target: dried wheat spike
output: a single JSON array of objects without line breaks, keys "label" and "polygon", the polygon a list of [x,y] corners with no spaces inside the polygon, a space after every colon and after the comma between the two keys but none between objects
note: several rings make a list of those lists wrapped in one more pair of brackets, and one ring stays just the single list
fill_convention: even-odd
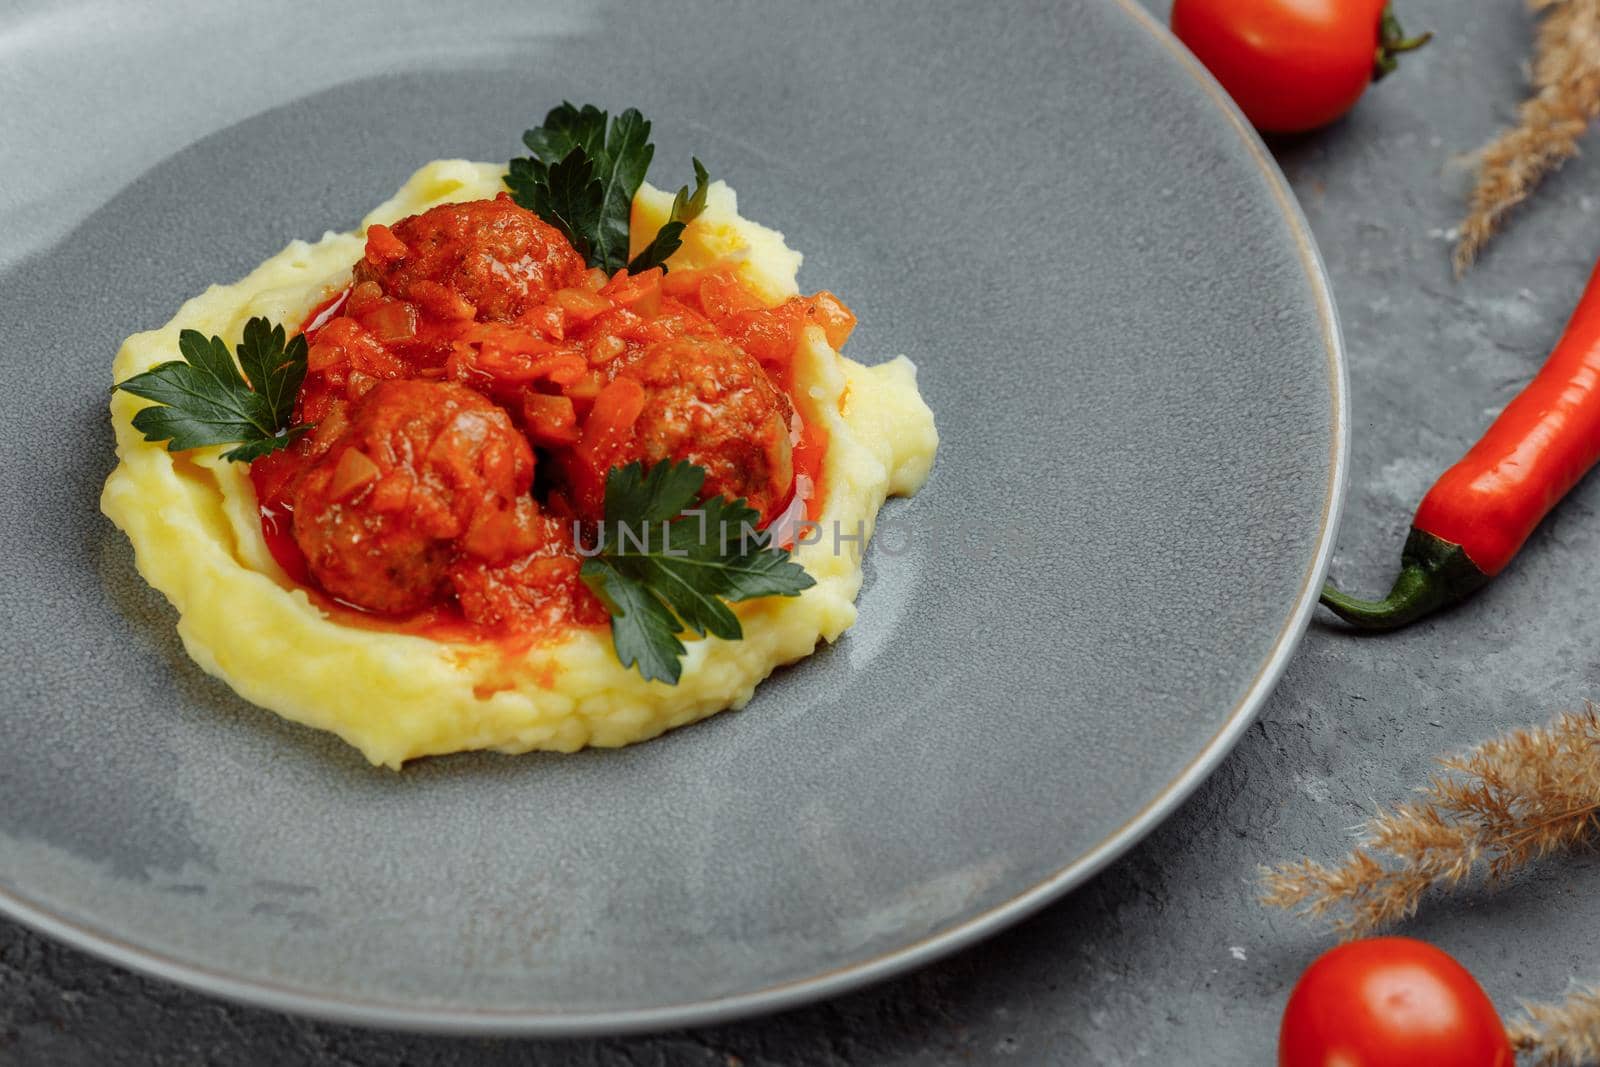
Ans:
[{"label": "dried wheat spike", "polygon": [[1412,916],[1428,891],[1456,887],[1481,871],[1491,883],[1552,852],[1570,849],[1600,838],[1600,716],[1592,704],[1581,711],[1564,713],[1548,726],[1518,730],[1486,742],[1464,754],[1439,759],[1444,771],[1419,790],[1417,799],[1378,812],[1362,826],[1356,848],[1332,867],[1307,859],[1261,870],[1263,903],[1327,921],[1341,934],[1352,938]]},{"label": "dried wheat spike", "polygon": [[1532,81],[1535,94],[1520,107],[1518,124],[1481,150],[1476,181],[1454,256],[1457,273],[1465,272],[1514,207],[1526,199],[1541,180],[1579,152],[1578,144],[1590,121],[1600,115],[1600,0],[1529,0],[1530,9],[1543,15],[1536,42]]},{"label": "dried wheat spike", "polygon": [[1517,1053],[1530,1057],[1523,1062],[1529,1067],[1581,1067],[1600,1063],[1600,990],[1590,987],[1573,991],[1563,1002],[1552,1004],[1523,1004],[1524,1015],[1513,1021],[1507,1029]]}]

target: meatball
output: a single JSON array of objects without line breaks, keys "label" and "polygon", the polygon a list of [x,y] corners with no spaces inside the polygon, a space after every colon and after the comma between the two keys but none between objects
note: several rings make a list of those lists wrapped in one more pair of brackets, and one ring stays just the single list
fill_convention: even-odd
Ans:
[{"label": "meatball", "polygon": [[538,515],[530,493],[535,461],[525,437],[513,427],[506,413],[472,390],[454,383],[403,379],[377,383],[350,411],[348,426],[322,457],[305,470],[293,493],[293,533],[315,580],[330,594],[359,607],[382,613],[410,612],[432,605],[449,592],[449,568],[462,556],[496,560],[526,549]]},{"label": "meatball", "polygon": [[643,403],[630,435],[615,449],[595,452],[579,447],[567,459],[596,468],[579,472],[573,484],[597,488],[578,492],[574,502],[583,518],[602,517],[604,472],[597,464],[618,465],[641,459],[651,465],[666,460],[687,460],[707,470],[703,496],[720,494],[731,499],[743,498],[765,518],[771,518],[789,497],[793,479],[791,437],[794,409],[788,397],[772,382],[757,361],[736,346],[720,340],[695,337],[680,337],[652,344],[613,363],[615,378],[635,380],[643,389]]},{"label": "meatball", "polygon": [[354,282],[375,281],[387,295],[416,303],[438,317],[503,322],[514,320],[530,308],[546,301],[556,289],[578,285],[587,266],[560,232],[504,195],[494,199],[442,205],[402,220],[386,230],[370,232],[367,254],[354,268]]},{"label": "meatball", "polygon": [[509,560],[492,563],[481,559],[463,559],[448,574],[463,615],[474,624],[504,630],[530,631],[558,626],[570,620],[586,626],[604,623],[609,615],[579,578],[582,561],[576,552],[568,522],[544,514],[532,530],[534,542],[527,551]]}]

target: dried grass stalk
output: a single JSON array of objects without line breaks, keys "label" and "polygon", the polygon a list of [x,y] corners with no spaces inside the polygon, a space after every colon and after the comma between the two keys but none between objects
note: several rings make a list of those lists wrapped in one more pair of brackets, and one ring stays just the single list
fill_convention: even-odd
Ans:
[{"label": "dried grass stalk", "polygon": [[1513,1021],[1508,1028],[1512,1043],[1517,1052],[1528,1056],[1526,1067],[1577,1067],[1600,1063],[1600,990],[1591,987],[1574,991],[1563,1002],[1554,1004],[1523,1004],[1525,1015]]},{"label": "dried grass stalk", "polygon": [[1547,727],[1519,730],[1486,742],[1463,755],[1441,758],[1443,773],[1432,778],[1416,799],[1379,812],[1362,827],[1358,844],[1345,859],[1331,867],[1309,859],[1262,870],[1263,903],[1329,921],[1342,936],[1356,937],[1414,914],[1424,895],[1435,888],[1452,889],[1480,871],[1493,883],[1537,858],[1593,840],[1600,825],[1600,714],[1591,703],[1583,711],[1565,713]]},{"label": "dried grass stalk", "polygon": [[1600,115],[1600,0],[1529,0],[1530,9],[1543,15],[1536,42],[1532,72],[1535,94],[1520,107],[1518,123],[1489,144],[1479,156],[1477,181],[1454,255],[1457,272],[1465,272],[1514,207],[1526,199],[1542,179],[1578,153],[1578,142],[1590,122]]}]

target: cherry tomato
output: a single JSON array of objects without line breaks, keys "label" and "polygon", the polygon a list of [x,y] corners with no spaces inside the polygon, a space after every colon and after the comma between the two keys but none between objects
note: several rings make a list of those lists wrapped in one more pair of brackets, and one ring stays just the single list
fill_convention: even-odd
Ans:
[{"label": "cherry tomato", "polygon": [[1512,1067],[1513,1056],[1503,1025],[1490,1000],[1467,970],[1442,950],[1410,938],[1375,938],[1339,946],[1317,959],[1304,973],[1291,994],[1283,1018],[1279,1044],[1279,1067]]},{"label": "cherry tomato", "polygon": [[1171,15],[1171,28],[1219,81],[1254,125],[1263,132],[1300,132],[1330,123],[1350,110],[1373,80],[1394,69],[1396,55],[1422,46],[1430,35],[1407,39],[1383,0],[1175,0]]}]

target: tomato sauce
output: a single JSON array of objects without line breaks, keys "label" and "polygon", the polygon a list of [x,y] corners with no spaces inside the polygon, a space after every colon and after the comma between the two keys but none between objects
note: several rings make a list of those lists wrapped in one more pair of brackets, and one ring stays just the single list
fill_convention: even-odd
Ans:
[{"label": "tomato sauce", "polygon": [[[503,197],[440,207],[389,226],[373,226],[349,287],[325,297],[300,326],[308,341],[308,372],[297,399],[296,421],[315,425],[293,445],[251,464],[266,545],[287,576],[343,622],[449,640],[525,644],[576,626],[603,626],[607,614],[578,578],[577,533],[602,516],[605,474],[614,465],[686,460],[707,469],[704,493],[746,498],[766,524],[785,514],[820,519],[828,436],[798,413],[793,362],[806,327],[819,326],[834,349],[843,345],[856,322],[846,305],[826,291],[770,306],[742,282],[734,265],[633,275],[588,269],[559,233]],[[419,382],[404,389],[379,385],[398,380]]]}]

